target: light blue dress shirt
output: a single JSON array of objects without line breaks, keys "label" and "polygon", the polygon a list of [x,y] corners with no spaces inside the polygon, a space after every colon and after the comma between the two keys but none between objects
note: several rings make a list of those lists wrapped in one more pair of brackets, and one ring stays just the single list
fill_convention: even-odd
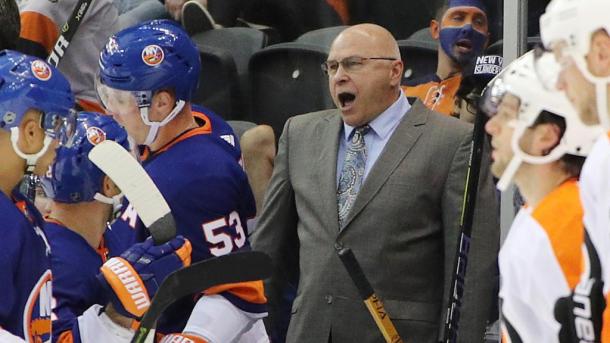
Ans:
[{"label": "light blue dress shirt", "polygon": [[[382,152],[386,144],[405,115],[411,106],[401,90],[400,95],[396,101],[376,118],[367,124],[372,128],[365,136],[365,143],[367,150],[367,157],[362,185],[364,183],[371,169]],[[338,185],[345,158],[346,149],[355,128],[344,123],[343,130],[339,140],[340,141],[337,159],[337,167],[336,180]]]}]

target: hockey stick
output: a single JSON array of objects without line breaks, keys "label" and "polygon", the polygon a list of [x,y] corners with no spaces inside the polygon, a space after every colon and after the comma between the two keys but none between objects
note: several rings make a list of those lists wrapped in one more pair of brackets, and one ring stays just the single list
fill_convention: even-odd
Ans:
[{"label": "hockey stick", "polygon": [[358,290],[366,306],[387,343],[401,343],[403,342],[385,309],[382,302],[375,293],[351,249],[344,248],[337,252],[337,253]]},{"label": "hockey stick", "polygon": [[142,166],[127,150],[117,143],[111,140],[106,140],[95,146],[89,153],[88,158],[109,177],[120,188],[136,211],[157,245],[168,241],[176,235],[175,222],[168,205],[164,198]]},{"label": "hockey stick", "polygon": [[48,63],[56,67],[57,67],[60,61],[63,57],[86,13],[91,5],[93,0],[79,0],[67,21],[61,28],[61,31],[51,52],[47,59]]},{"label": "hockey stick", "polygon": [[[478,191],[478,185],[485,134],[484,128],[486,121],[486,115],[478,106],[476,114],[470,147],[470,153],[463,200],[459,231],[459,235],[454,266],[454,271],[450,286],[449,299],[446,311],[444,330],[441,341],[447,343],[457,341],[459,326],[460,313],[464,291],[464,285],[467,267],[474,213]],[[473,71],[470,77],[473,89],[478,91],[486,85],[501,70],[502,62],[501,56],[479,56],[473,66]]]},{"label": "hockey stick", "polygon": [[231,283],[252,281],[264,279],[271,275],[271,258],[262,252],[250,251],[248,252],[238,252],[202,261],[172,273],[163,282],[152,300],[150,307],[141,320],[140,325],[131,341],[133,343],[143,343],[150,334],[154,334],[154,327],[158,319],[166,308],[176,301],[184,297],[204,290],[217,285]]},{"label": "hockey stick", "polygon": [[446,311],[445,327],[443,338],[443,342],[456,342],[459,326],[460,312],[462,304],[462,299],[464,291],[464,283],[466,274],[472,229],[472,225],[477,192],[484,138],[484,134],[485,114],[479,110],[475,117],[475,121],[470,149],[470,155],[466,181],[460,226],[460,232],[456,254],[454,268],[449,295],[450,297]]}]

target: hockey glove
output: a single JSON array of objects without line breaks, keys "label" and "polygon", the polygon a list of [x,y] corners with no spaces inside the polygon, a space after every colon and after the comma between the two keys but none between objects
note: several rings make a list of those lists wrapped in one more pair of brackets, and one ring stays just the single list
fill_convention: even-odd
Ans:
[{"label": "hockey glove", "polygon": [[578,284],[571,295],[560,299],[556,302],[554,312],[555,318],[561,325],[559,337],[561,343],[584,342],[600,342],[601,332],[603,322],[602,317],[606,304],[603,294],[603,282],[596,279],[588,279]]},{"label": "hockey glove", "polygon": [[135,244],[118,257],[110,258],[102,267],[98,278],[115,308],[120,314],[131,318],[140,319],[149,307],[152,298],[165,278],[174,271],[186,266],[190,265],[192,248],[190,242],[180,235],[168,242],[155,246],[151,237],[140,243]]}]

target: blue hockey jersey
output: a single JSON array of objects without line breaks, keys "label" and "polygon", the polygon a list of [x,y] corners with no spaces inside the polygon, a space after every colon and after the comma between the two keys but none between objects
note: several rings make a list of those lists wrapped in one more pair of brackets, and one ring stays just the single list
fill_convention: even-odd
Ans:
[{"label": "blue hockey jersey", "polygon": [[106,305],[108,300],[96,277],[102,265],[108,258],[118,255],[127,248],[124,236],[119,233],[120,228],[112,230],[107,228],[100,245],[97,249],[92,248],[86,240],[79,234],[67,228],[63,224],[47,217],[44,228],[53,252],[51,258],[51,266],[54,277],[53,284],[53,296],[55,300],[55,305],[53,311],[53,342],[65,340],[67,336],[72,336],[66,341],[75,342],[80,342],[77,318],[94,304]]},{"label": "blue hockey jersey", "polygon": [[2,276],[0,280],[0,327],[10,332],[14,335],[22,337],[28,342],[51,342],[51,335],[52,275],[50,265],[50,247],[42,229],[42,218],[32,203],[15,191],[10,199],[0,191],[0,219],[3,223],[1,232],[2,238],[0,242],[0,272]]},{"label": "blue hockey jersey", "polygon": [[[209,123],[209,131],[213,134],[221,138],[226,141],[233,146],[234,146],[240,156],[241,154],[238,137],[235,134],[231,126],[220,116],[214,112],[207,108],[199,105],[192,105],[192,112],[194,116],[197,120],[202,120]],[[205,124],[201,125],[205,127]]]},{"label": "blue hockey jersey", "polygon": [[[192,258],[193,263],[213,257],[227,254],[239,250],[249,249],[246,221],[255,216],[255,203],[245,172],[238,162],[238,150],[217,135],[205,124],[197,128],[186,131],[158,151],[145,153],[144,167],[168,203],[176,222],[178,234],[183,235],[191,241],[193,248]],[[239,308],[247,312],[260,313],[266,311],[266,302],[261,281],[226,285],[207,290],[206,294],[221,294]],[[160,332],[175,332],[181,330],[195,302],[194,299],[188,299],[165,312],[169,315],[159,321]],[[132,206],[127,204],[120,217],[113,225],[128,225],[137,230],[139,242],[149,235]]]}]

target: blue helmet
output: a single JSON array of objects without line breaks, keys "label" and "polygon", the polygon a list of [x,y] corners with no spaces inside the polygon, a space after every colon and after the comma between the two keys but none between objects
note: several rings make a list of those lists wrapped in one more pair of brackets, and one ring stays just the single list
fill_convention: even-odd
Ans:
[{"label": "blue helmet", "polygon": [[67,120],[73,121],[74,117],[73,109],[75,100],[69,84],[63,75],[54,67],[40,59],[17,52],[3,49],[0,53],[0,128],[8,131],[14,127],[18,127],[25,113],[32,108],[43,112],[41,126],[50,137],[54,139]]},{"label": "blue helmet", "polygon": [[[100,54],[100,76],[98,81],[111,88],[128,91],[140,92],[147,91],[154,92],[161,89],[170,88],[174,90],[178,100],[190,101],[198,86],[201,64],[198,50],[186,32],[174,22],[169,20],[152,20],[123,30],[110,37],[106,45]],[[138,99],[139,105],[149,105],[145,99],[141,99],[139,94]]]},{"label": "blue helmet", "polygon": [[109,116],[91,112],[79,112],[77,119],[76,127],[73,134],[69,137],[61,137],[66,143],[57,148],[55,160],[45,175],[41,180],[43,188],[47,196],[58,202],[71,203],[90,201],[96,199],[96,193],[102,193],[102,185],[104,173],[88,159],[88,154],[94,146],[105,140],[113,140],[122,145],[125,149],[129,149],[128,136],[125,130]]}]

